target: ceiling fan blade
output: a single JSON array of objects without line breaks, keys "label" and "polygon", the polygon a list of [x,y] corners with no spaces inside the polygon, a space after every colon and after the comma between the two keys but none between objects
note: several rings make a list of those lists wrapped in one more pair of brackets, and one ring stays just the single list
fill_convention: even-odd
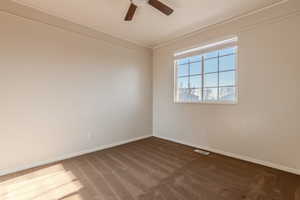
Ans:
[{"label": "ceiling fan blade", "polygon": [[126,15],[124,20],[127,21],[131,21],[132,20],[134,15],[137,8],[137,6],[135,4],[131,3],[131,4]]},{"label": "ceiling fan blade", "polygon": [[166,15],[169,15],[173,13],[173,9],[172,9],[158,0],[149,0],[148,4],[149,3],[152,6],[160,11]]}]

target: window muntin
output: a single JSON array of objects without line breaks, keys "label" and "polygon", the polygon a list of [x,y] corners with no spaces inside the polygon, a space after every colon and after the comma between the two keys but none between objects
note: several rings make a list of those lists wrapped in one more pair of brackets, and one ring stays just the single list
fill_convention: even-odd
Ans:
[{"label": "window muntin", "polygon": [[237,67],[237,47],[236,46],[209,52],[204,54],[179,59],[175,61],[176,71],[175,80],[176,84],[175,97],[175,102],[193,102],[208,103],[212,102],[221,103],[235,103],[237,99],[236,71]]}]

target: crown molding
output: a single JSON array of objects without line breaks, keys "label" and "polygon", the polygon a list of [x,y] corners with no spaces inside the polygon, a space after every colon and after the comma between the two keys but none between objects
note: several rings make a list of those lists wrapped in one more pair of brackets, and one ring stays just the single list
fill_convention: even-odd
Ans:
[{"label": "crown molding", "polygon": [[[254,25],[259,25],[257,24],[268,22],[266,21],[271,21],[277,18],[280,19],[286,17],[284,16],[289,16],[300,11],[300,0],[281,0],[281,1],[274,3],[270,5],[238,16],[231,18],[212,24],[202,27],[201,28],[186,34],[177,37],[169,40],[157,42],[157,45],[150,47],[154,50],[174,44],[177,42],[197,36],[204,32],[213,30],[225,25],[230,24],[237,24],[245,22],[241,29],[246,29]],[[282,12],[277,12],[278,10],[282,10]]]},{"label": "crown molding", "polygon": [[[147,45],[141,44],[136,42],[113,36],[109,34],[78,24],[69,21],[65,19],[48,14],[45,12],[34,8],[29,5],[25,5],[8,0],[0,0],[0,10],[26,19],[38,22],[52,26],[92,38],[106,42],[110,44],[116,45],[131,49],[140,50],[145,50],[149,52],[167,46],[171,45],[181,40],[187,39],[193,37],[202,33],[203,32],[215,29],[223,25],[231,23],[237,23],[244,20],[245,18],[254,17],[273,9],[279,8],[285,9],[286,15],[291,14],[296,8],[300,9],[299,0],[283,0],[274,3],[265,7],[248,12],[241,15],[226,19],[216,23],[206,25],[188,33],[166,40],[156,41],[154,45]],[[260,19],[256,19],[252,20],[252,24],[259,24],[259,22],[266,21],[263,17]],[[274,16],[266,16],[271,20],[275,18]]]},{"label": "crown molding", "polygon": [[41,23],[52,26],[82,35],[88,37],[106,42],[110,44],[120,46],[131,49],[138,50],[145,50],[151,52],[151,48],[138,43],[113,36],[85,26],[68,21],[68,20],[51,15],[44,12],[31,7],[14,2],[10,0],[0,0],[0,11],[1,11],[20,17],[33,21]]}]

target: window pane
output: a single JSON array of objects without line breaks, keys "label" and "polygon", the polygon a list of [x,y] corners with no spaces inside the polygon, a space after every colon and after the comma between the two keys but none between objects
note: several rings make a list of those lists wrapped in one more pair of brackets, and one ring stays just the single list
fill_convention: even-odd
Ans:
[{"label": "window pane", "polygon": [[199,55],[195,56],[189,57],[189,62],[200,62],[202,59],[203,58]]},{"label": "window pane", "polygon": [[190,78],[190,88],[201,88],[202,86],[202,77],[200,76],[193,76],[191,77]]},{"label": "window pane", "polygon": [[202,98],[201,89],[179,89],[178,91],[178,95],[177,100],[183,102],[194,102],[201,101]]},{"label": "window pane", "polygon": [[236,91],[235,87],[223,87],[219,88],[219,100],[222,101],[234,101],[236,100],[236,96],[235,91],[236,93],[235,89]]},{"label": "window pane", "polygon": [[190,89],[186,88],[180,88],[182,89],[178,89],[178,101],[188,102],[190,99]]},{"label": "window pane", "polygon": [[217,101],[218,99],[218,88],[204,88],[204,92],[203,90],[204,94],[203,95],[204,101]]},{"label": "window pane", "polygon": [[215,52],[211,52],[204,54],[205,59],[209,58],[218,57],[218,51],[213,51]]},{"label": "window pane", "polygon": [[190,97],[189,97],[191,102],[195,102],[203,100],[202,99],[202,89],[191,89],[190,92]]},{"label": "window pane", "polygon": [[190,75],[198,74],[202,74],[202,71],[201,62],[197,62],[195,63],[191,63],[190,66]]},{"label": "window pane", "polygon": [[212,74],[208,74],[204,75],[204,87],[218,87],[218,73],[214,73]]},{"label": "window pane", "polygon": [[220,72],[219,77],[220,78],[219,83],[220,86],[234,86],[235,84],[235,71],[230,71],[228,72]]},{"label": "window pane", "polygon": [[216,72],[218,71],[218,58],[213,59],[205,60],[204,65],[204,71],[205,73]]},{"label": "window pane", "polygon": [[218,51],[220,52],[220,56],[225,55],[236,53],[237,48],[236,47],[232,47],[230,48],[225,49]]},{"label": "window pane", "polygon": [[178,65],[177,68],[177,76],[187,76],[189,72],[189,65]]},{"label": "window pane", "polygon": [[182,58],[184,59],[180,59],[176,62],[180,65],[188,63],[189,59],[190,58]]},{"label": "window pane", "polygon": [[182,78],[178,78],[177,83],[177,88],[188,88],[188,77],[184,77]]},{"label": "window pane", "polygon": [[228,56],[220,57],[220,71],[229,70],[235,69],[236,57],[235,55],[232,55]]}]

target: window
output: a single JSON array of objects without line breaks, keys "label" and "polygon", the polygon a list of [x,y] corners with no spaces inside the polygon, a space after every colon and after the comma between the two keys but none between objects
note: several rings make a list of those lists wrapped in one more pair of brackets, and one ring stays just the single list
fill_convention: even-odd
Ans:
[{"label": "window", "polygon": [[204,53],[193,55],[188,57],[184,57],[180,54],[181,58],[175,60],[175,102],[190,103],[188,102],[211,103],[237,103],[237,85],[236,81],[237,71],[237,47],[235,42],[232,46],[220,47],[216,48],[212,51],[207,51]]}]

